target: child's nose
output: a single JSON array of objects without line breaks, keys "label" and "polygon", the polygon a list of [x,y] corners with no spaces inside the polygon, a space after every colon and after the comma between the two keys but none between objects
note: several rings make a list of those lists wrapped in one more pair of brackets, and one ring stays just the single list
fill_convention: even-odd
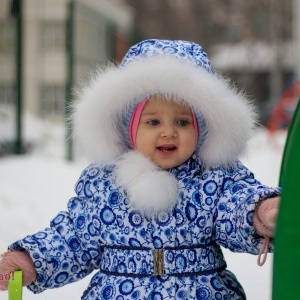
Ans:
[{"label": "child's nose", "polygon": [[177,137],[177,134],[175,126],[171,125],[165,125],[162,130],[161,135],[162,137],[171,138]]}]

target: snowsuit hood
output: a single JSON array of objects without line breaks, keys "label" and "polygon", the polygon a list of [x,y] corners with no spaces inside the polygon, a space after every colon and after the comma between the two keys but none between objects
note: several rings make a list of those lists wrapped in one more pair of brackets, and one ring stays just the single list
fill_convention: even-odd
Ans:
[{"label": "snowsuit hood", "polygon": [[[82,91],[74,106],[73,120],[75,140],[82,145],[86,153],[92,160],[105,165],[112,163],[116,164],[116,174],[118,182],[127,189],[132,202],[137,208],[143,210],[147,206],[146,213],[159,211],[173,207],[177,200],[177,181],[170,173],[157,167],[147,158],[133,150],[129,138],[127,125],[136,104],[151,95],[162,94],[168,99],[177,99],[183,101],[193,109],[197,118],[199,133],[199,138],[195,153],[203,164],[209,167],[232,164],[244,151],[254,125],[254,111],[247,98],[214,72],[206,54],[200,46],[192,42],[180,41],[157,40],[151,39],[139,43],[130,48],[119,66],[111,66],[97,72],[90,82]],[[153,191],[158,191],[156,197],[157,201],[153,201]],[[149,202],[152,206],[148,207]]]},{"label": "snowsuit hood", "polygon": [[124,136],[124,121],[137,102],[154,94],[161,94],[182,100],[192,107],[197,114],[200,131],[200,135],[205,138],[197,149],[197,154],[202,162],[208,166],[215,166],[232,163],[243,153],[255,122],[253,108],[246,97],[240,93],[226,80],[215,74],[207,55],[200,46],[191,42],[181,41],[153,40],[142,41],[130,48],[119,66],[111,66],[97,72],[92,79],[90,83],[83,88],[74,106],[73,120],[75,140],[82,145],[87,155],[93,160],[106,164],[118,159],[121,155],[131,150],[128,136]]}]

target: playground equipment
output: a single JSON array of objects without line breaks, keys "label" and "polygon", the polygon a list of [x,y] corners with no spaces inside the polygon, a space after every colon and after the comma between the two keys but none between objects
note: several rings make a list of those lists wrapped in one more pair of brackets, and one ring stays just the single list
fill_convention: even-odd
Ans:
[{"label": "playground equipment", "polygon": [[22,300],[22,272],[21,270],[19,271],[13,271],[10,275],[10,277],[8,289],[9,300]]},{"label": "playground equipment", "polygon": [[282,161],[279,185],[283,189],[282,192],[274,242],[275,244],[273,278],[273,300],[280,300],[284,299],[295,300],[300,299],[299,286],[299,271],[300,235],[299,226],[300,214],[298,209],[300,204],[299,187],[300,189],[300,100],[295,111],[289,128]]}]

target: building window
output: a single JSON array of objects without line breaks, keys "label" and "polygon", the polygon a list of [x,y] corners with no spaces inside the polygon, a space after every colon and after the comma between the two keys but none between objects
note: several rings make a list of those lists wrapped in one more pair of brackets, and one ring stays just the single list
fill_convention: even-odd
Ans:
[{"label": "building window", "polygon": [[48,21],[44,21],[46,22],[42,22],[40,29],[40,42],[42,51],[47,52],[60,51],[64,51],[65,49],[65,24],[64,22],[54,21],[56,22]]},{"label": "building window", "polygon": [[8,20],[6,21],[0,21],[0,53],[14,53],[15,51],[15,34],[16,36],[15,30],[15,26],[13,21]]},{"label": "building window", "polygon": [[63,116],[64,112],[65,87],[61,85],[43,85],[41,88],[41,95],[40,110],[40,114],[43,116],[59,116],[57,117]]},{"label": "building window", "polygon": [[4,154],[10,153],[13,151],[14,147],[15,134],[16,130],[15,128],[16,124],[16,120],[15,111],[16,113],[15,104],[15,96],[16,94],[13,83],[0,83],[0,156]]},{"label": "building window", "polygon": [[15,103],[15,99],[16,95],[15,91],[14,86],[13,84],[4,84],[0,83],[0,103],[5,104],[11,104]]}]

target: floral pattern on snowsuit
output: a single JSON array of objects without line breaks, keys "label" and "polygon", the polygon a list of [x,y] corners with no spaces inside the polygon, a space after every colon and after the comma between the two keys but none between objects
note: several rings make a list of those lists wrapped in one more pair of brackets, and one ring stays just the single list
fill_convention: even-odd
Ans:
[{"label": "floral pattern on snowsuit", "polygon": [[[204,168],[197,158],[191,158],[184,165],[168,170],[178,179],[179,193],[178,203],[171,212],[161,212],[157,218],[150,218],[133,209],[125,191],[115,183],[114,166],[103,167],[93,164],[84,170],[75,188],[77,196],[71,199],[68,204],[68,211],[60,212],[51,222],[50,227],[16,242],[9,247],[13,250],[27,249],[34,262],[38,275],[36,281],[28,287],[36,294],[48,288],[55,288],[81,279],[96,269],[100,269],[93,277],[88,288],[83,294],[82,299],[115,299],[119,300],[140,299],[193,299],[202,300],[215,299],[219,300],[246,299],[243,289],[233,274],[227,268],[219,245],[234,251],[258,254],[262,239],[255,232],[252,222],[252,216],[257,202],[264,199],[277,196],[280,191],[265,186],[255,179],[252,173],[239,162],[228,168]],[[165,268],[170,274],[153,276],[152,249],[165,249],[164,256]]]}]

